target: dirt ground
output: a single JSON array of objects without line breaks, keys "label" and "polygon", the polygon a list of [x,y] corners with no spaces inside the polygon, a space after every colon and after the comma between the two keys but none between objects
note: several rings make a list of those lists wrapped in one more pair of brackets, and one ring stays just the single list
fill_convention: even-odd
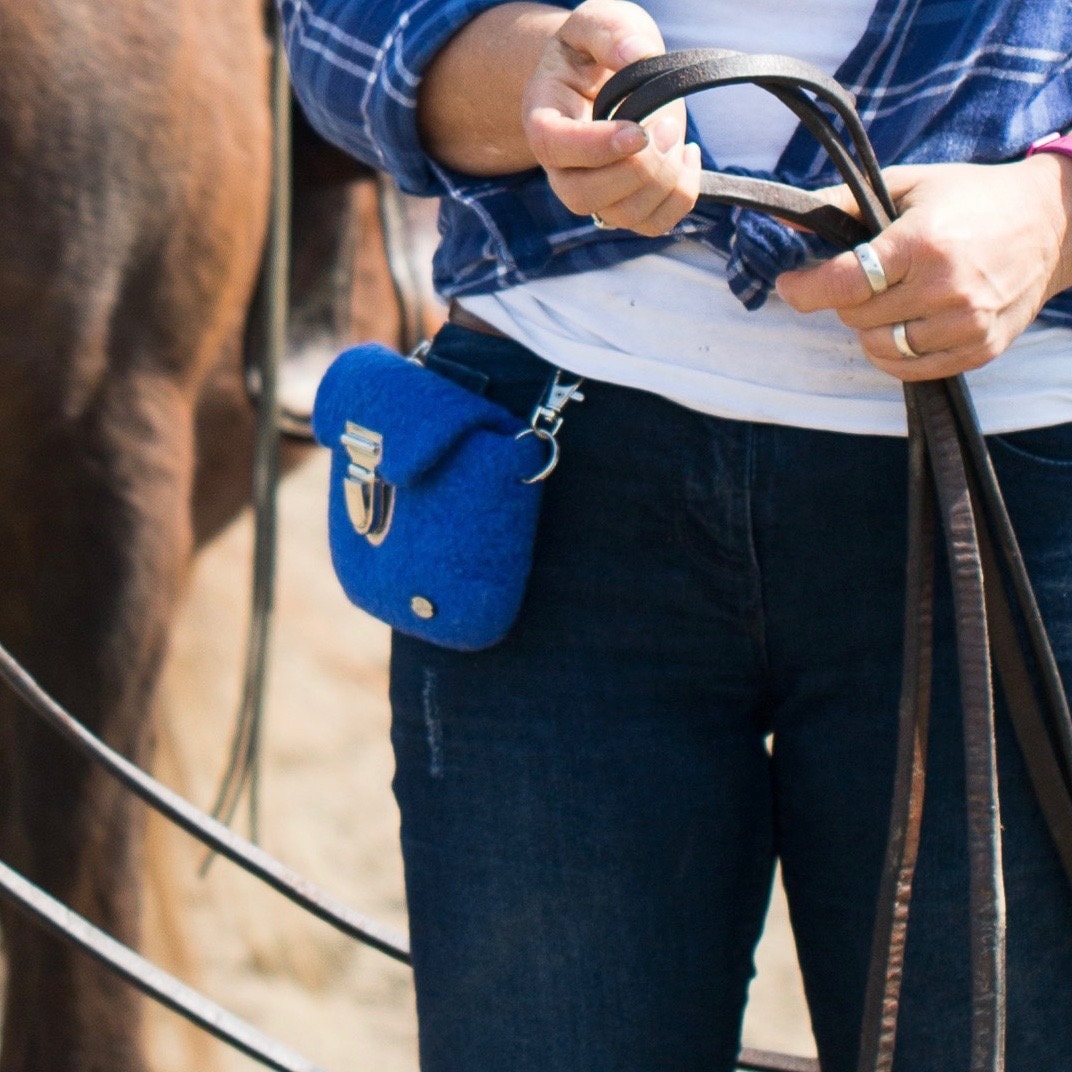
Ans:
[{"label": "dirt ground", "polygon": [[[386,629],[351,607],[336,586],[327,556],[324,518],[325,456],[285,482],[282,495],[280,569],[262,793],[262,844],[276,856],[359,911],[404,931],[404,907],[387,734]],[[151,912],[149,950],[224,1006],[332,1072],[417,1072],[412,988],[407,969],[338,935],[247,878],[225,861],[215,862],[204,879],[196,877],[203,853],[182,836],[154,827],[147,896]],[[250,552],[249,525],[236,524],[200,559],[168,667],[158,772],[203,807],[210,802],[225,759],[237,693],[247,610]],[[747,1022],[746,1045],[813,1055],[783,904],[777,899],[764,942]],[[244,1072],[258,1065],[183,1026],[173,1013],[150,1013],[155,1072]]]}]

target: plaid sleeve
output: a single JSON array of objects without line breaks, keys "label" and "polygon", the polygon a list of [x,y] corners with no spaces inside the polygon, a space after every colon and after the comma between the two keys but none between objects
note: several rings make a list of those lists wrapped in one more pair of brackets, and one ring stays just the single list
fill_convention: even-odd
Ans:
[{"label": "plaid sleeve", "polygon": [[[391,174],[405,191],[423,196],[444,194],[442,180],[420,145],[416,115],[417,91],[422,73],[445,42],[470,19],[508,0],[278,0],[294,90],[311,123],[325,138],[370,165]],[[554,6],[572,6],[568,0]]]}]

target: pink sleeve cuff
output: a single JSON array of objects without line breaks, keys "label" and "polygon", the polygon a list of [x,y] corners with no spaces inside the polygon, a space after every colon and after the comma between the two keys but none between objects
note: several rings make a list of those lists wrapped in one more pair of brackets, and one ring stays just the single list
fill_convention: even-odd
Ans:
[{"label": "pink sleeve cuff", "polygon": [[1051,152],[1060,154],[1065,156],[1072,157],[1072,134],[1063,134],[1055,132],[1043,137],[1032,143],[1026,154],[1029,157],[1039,152]]}]

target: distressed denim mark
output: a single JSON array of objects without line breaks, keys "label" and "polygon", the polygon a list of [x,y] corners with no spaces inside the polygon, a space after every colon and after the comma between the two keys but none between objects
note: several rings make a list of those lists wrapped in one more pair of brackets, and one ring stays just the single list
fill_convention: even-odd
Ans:
[{"label": "distressed denim mark", "polygon": [[423,680],[421,698],[423,717],[426,729],[429,754],[429,775],[433,778],[442,778],[444,772],[442,726],[436,696],[436,676],[433,668],[425,667],[423,673]]}]

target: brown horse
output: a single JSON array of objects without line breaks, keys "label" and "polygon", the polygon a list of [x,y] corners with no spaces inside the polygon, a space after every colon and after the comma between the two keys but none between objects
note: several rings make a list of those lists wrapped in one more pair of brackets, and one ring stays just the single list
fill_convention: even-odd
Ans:
[{"label": "brown horse", "polygon": [[[270,181],[269,50],[263,0],[27,0],[0,6],[0,639],[62,704],[107,741],[144,766],[151,756],[153,699],[173,614],[194,549],[232,518],[248,495],[253,417],[242,374],[248,316],[265,245]],[[71,754],[5,695],[0,695],[0,857],[128,945],[137,943],[141,816],[115,784]],[[9,973],[0,1057],[0,1072],[139,1072],[147,1067],[139,1043],[138,1000],[126,986],[0,906]],[[400,321],[379,238],[374,179],[357,180],[340,156],[307,138],[299,140],[295,276],[299,292],[344,335],[395,339]]]}]

